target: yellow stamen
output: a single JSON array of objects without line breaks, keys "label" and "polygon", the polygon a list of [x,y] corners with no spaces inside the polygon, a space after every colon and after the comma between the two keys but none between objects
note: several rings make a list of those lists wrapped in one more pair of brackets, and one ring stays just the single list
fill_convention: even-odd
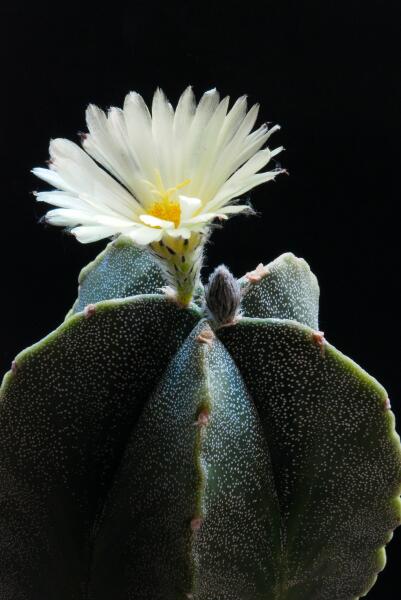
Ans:
[{"label": "yellow stamen", "polygon": [[177,191],[182,188],[189,184],[192,181],[188,178],[175,186],[168,189],[167,192],[167,193],[171,193],[175,191]]},{"label": "yellow stamen", "polygon": [[155,170],[156,185],[150,182],[146,182],[151,188],[152,193],[160,198],[151,205],[147,212],[151,215],[161,219],[173,222],[176,228],[179,228],[181,217],[181,209],[179,201],[171,198],[177,191],[190,183],[190,179],[186,179],[180,183],[173,187],[166,189],[159,171]]},{"label": "yellow stamen", "polygon": [[161,198],[161,200],[154,202],[150,209],[148,210],[148,214],[164,220],[170,221],[174,223],[176,228],[179,226],[180,222],[181,214],[181,210],[180,205],[178,201],[171,200],[167,197]]}]

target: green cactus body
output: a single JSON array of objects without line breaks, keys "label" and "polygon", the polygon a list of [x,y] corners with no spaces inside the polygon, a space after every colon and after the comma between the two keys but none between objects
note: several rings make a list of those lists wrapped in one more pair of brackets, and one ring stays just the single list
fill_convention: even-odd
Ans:
[{"label": "green cactus body", "polygon": [[77,301],[64,322],[56,331],[18,356],[2,385],[0,412],[0,600],[330,600],[355,600],[368,592],[385,562],[384,547],[400,520],[401,449],[385,391],[374,379],[330,345],[317,330],[319,289],[306,263],[289,253],[242,279],[242,317],[232,324],[220,327],[204,316],[201,287],[196,302],[183,309],[159,293],[163,277],[150,255],[140,253],[126,239],[113,242],[83,273]]}]

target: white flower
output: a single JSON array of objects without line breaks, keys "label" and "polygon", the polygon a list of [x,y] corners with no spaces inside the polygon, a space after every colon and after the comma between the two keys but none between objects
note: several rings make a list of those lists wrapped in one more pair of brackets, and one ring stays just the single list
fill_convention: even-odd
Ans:
[{"label": "white flower", "polygon": [[258,113],[258,105],[254,105],[247,113],[246,97],[239,98],[229,111],[229,97],[220,100],[217,90],[206,91],[197,106],[191,86],[181,95],[175,111],[159,88],[154,94],[151,114],[140,94],[133,92],[126,96],[123,109],[111,108],[107,115],[94,105],[88,107],[86,117],[89,133],[83,137],[83,149],[67,139],[53,139],[50,144],[50,169],[37,168],[32,171],[57,190],[37,193],[37,199],[58,207],[46,214],[46,221],[52,224],[69,227],[78,240],[85,243],[123,233],[140,245],[153,244],[167,238],[189,239],[192,234],[206,231],[208,225],[217,217],[224,219],[229,215],[243,211],[249,206],[236,204],[239,197],[252,188],[274,178],[282,169],[260,172],[282,148],[271,151],[262,147],[278,126],[268,129],[266,124],[252,132]]}]

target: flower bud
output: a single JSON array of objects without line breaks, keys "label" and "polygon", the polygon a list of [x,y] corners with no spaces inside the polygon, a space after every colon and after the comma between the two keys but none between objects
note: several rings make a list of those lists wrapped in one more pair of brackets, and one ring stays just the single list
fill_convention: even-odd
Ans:
[{"label": "flower bud", "polygon": [[209,314],[209,318],[215,322],[219,326],[234,323],[239,314],[241,295],[240,285],[237,280],[227,268],[226,266],[220,264],[211,275],[205,293],[206,309]]}]

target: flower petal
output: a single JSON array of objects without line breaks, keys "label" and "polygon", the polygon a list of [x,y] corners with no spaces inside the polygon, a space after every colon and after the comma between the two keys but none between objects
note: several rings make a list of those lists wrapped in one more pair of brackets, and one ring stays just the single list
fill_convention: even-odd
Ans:
[{"label": "flower petal", "polygon": [[196,216],[189,219],[185,222],[185,225],[188,225],[202,223],[206,223],[210,222],[216,218],[221,217],[226,218],[223,214],[214,212],[212,213],[202,213]]},{"label": "flower petal", "polygon": [[[210,193],[216,194],[219,188],[230,175],[255,153],[263,144],[263,141],[252,153],[244,156],[244,150],[248,145],[248,138],[251,130],[256,120],[259,109],[259,105],[255,104],[244,117],[238,128],[232,136],[230,140],[221,147],[213,162],[208,169],[209,173],[209,177],[204,177],[200,189],[199,195],[204,198],[206,190]],[[210,182],[214,182],[214,189],[210,189]],[[246,105],[244,99],[244,106]]]},{"label": "flower petal", "polygon": [[181,220],[182,222],[193,216],[196,211],[199,210],[202,204],[201,200],[199,198],[191,197],[183,195],[179,195],[180,208],[181,212]]},{"label": "flower petal", "polygon": [[156,241],[160,241],[163,235],[163,229],[158,229],[144,226],[136,228],[124,233],[127,235],[136,243],[140,245],[146,245]]},{"label": "flower petal", "polygon": [[185,135],[190,126],[196,110],[196,100],[191,86],[188,86],[180,97],[175,111],[173,124],[175,140],[179,139],[181,136]]},{"label": "flower petal", "polygon": [[219,209],[219,214],[223,215],[232,214],[237,214],[241,212],[247,211],[251,211],[253,210],[251,206],[247,205],[229,205]]},{"label": "flower petal", "polygon": [[[207,125],[201,132],[201,137],[199,138],[197,147],[193,151],[194,159],[193,163],[186,161],[191,167],[191,183],[188,189],[190,193],[193,190],[201,191],[202,185],[210,179],[210,174],[217,159],[218,154],[222,146],[222,142],[219,135],[225,119],[230,98],[226,97],[219,103]],[[185,171],[181,170],[180,175],[185,176]],[[188,149],[185,154],[189,156]]]},{"label": "flower petal", "polygon": [[62,208],[58,208],[53,210],[48,211],[45,217],[46,222],[53,225],[60,226],[73,227],[80,224],[87,222],[88,218],[88,214],[83,211]]},{"label": "flower petal", "polygon": [[133,224],[132,220],[126,220],[107,215],[102,215],[94,212],[90,212],[83,210],[68,208],[58,208],[50,211],[46,215],[46,221],[51,224],[60,226],[95,225],[100,225],[112,228],[114,233],[119,233],[128,228],[132,228]]},{"label": "flower petal", "polygon": [[247,96],[243,95],[237,100],[227,115],[222,128],[220,135],[223,143],[226,144],[230,141],[237,131],[241,124],[246,114],[247,102]]},{"label": "flower petal", "polygon": [[176,229],[168,230],[168,236],[175,238],[180,237],[184,238],[185,239],[189,239],[191,234],[191,230],[189,228],[185,227],[181,227]]},{"label": "flower petal", "polygon": [[[221,211],[224,205],[229,203],[232,199],[236,199],[251,189],[261,184],[275,179],[276,176],[282,173],[286,173],[284,169],[278,169],[269,172],[257,173],[224,188],[219,197],[218,210]],[[217,206],[213,208],[217,210]]]},{"label": "flower petal", "polygon": [[115,107],[111,107],[107,115],[95,105],[89,105],[86,114],[86,118],[89,134],[84,137],[83,144],[84,149],[98,162],[108,170],[113,176],[127,187],[135,196],[140,197],[146,190],[141,182],[141,171],[129,146],[128,134],[123,111]]},{"label": "flower petal", "polygon": [[86,194],[95,199],[100,212],[104,211],[128,217],[142,208],[130,193],[94,162],[92,158],[77,145],[65,139],[54,139],[50,145],[50,154],[53,160],[54,167],[70,189],[79,195]]},{"label": "flower petal", "polygon": [[106,215],[97,215],[96,220],[99,224],[112,227],[116,229],[120,234],[124,230],[128,228],[132,228],[133,224],[132,220],[128,219],[123,219],[112,216]]},{"label": "flower petal", "polygon": [[174,179],[173,164],[173,149],[172,145],[174,110],[162,90],[159,87],[154,94],[152,105],[152,132],[158,160],[158,170],[167,188],[173,186],[177,183]]},{"label": "flower petal", "polygon": [[42,192],[35,193],[36,199],[39,202],[44,202],[56,206],[63,208],[66,208],[90,210],[90,208],[85,201],[74,195],[64,191],[54,190],[56,191]]},{"label": "flower petal", "polygon": [[139,216],[139,218],[142,222],[151,227],[159,227],[165,229],[170,229],[175,227],[174,223],[170,221],[162,219],[159,218],[149,214],[143,214]]},{"label": "flower petal", "polygon": [[118,233],[111,228],[104,226],[79,226],[71,230],[71,234],[72,234],[82,243],[89,243],[97,241],[102,239],[107,238]]},{"label": "flower petal", "polygon": [[[197,167],[199,163],[199,155],[200,151],[203,146],[203,139],[207,126],[219,104],[219,94],[215,88],[204,93],[198,105],[190,127],[186,134],[186,139],[182,150],[184,158],[184,162],[182,166],[183,170],[183,176],[191,178],[197,171]],[[189,186],[190,194],[193,196],[192,191],[193,186]]]},{"label": "flower petal", "polygon": [[152,133],[152,119],[150,113],[146,104],[141,96],[135,92],[131,92],[125,98],[123,111],[126,124],[129,143],[131,151],[143,174],[143,179],[152,179],[154,173],[154,169],[158,167],[157,160],[157,156]]},{"label": "flower petal", "polygon": [[264,167],[269,161],[271,157],[271,151],[267,148],[258,152],[253,156],[239,169],[223,184],[214,198],[205,206],[205,210],[218,209],[228,202],[228,199],[231,199],[243,193],[238,191],[243,189],[251,189],[254,185],[246,186],[253,181],[252,175]]},{"label": "flower petal", "polygon": [[47,169],[37,167],[39,168],[34,168],[31,172],[36,176],[53,186],[60,190],[67,191],[73,191],[71,187],[67,185],[60,175],[53,169]]}]

